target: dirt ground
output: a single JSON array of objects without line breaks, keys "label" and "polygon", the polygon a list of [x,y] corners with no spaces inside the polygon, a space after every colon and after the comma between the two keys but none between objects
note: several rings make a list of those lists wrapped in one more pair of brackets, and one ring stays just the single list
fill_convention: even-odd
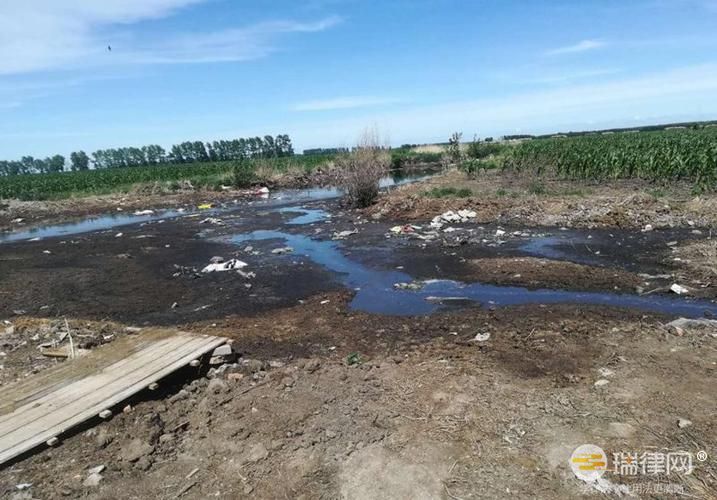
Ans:
[{"label": "dirt ground", "polygon": [[[375,216],[409,220],[423,219],[449,209],[469,209],[477,211],[477,222],[516,223],[541,226],[592,228],[607,227],[630,229],[642,229],[649,224],[655,229],[690,227],[710,229],[717,223],[717,194],[694,195],[689,185],[672,184],[668,186],[630,180],[592,182],[557,179],[548,176],[532,177],[526,174],[514,174],[491,170],[480,173],[476,178],[469,178],[461,172],[454,170],[423,183],[405,186],[386,197],[367,211]],[[426,191],[443,187],[471,190],[472,196],[464,198],[432,198],[425,195]]]},{"label": "dirt ground", "polygon": [[[363,212],[342,209],[334,199],[304,205],[331,215],[327,220],[292,226],[293,213],[246,207],[219,214],[222,224],[201,224],[199,218],[186,217],[126,227],[68,237],[0,245],[0,388],[65,360],[43,356],[37,346],[57,340],[68,327],[87,351],[155,325],[228,337],[239,352],[235,362],[217,367],[186,368],[163,380],[158,391],[144,391],[117,407],[110,421],[93,420],[63,436],[58,446],[34,451],[0,468],[0,495],[4,498],[341,498],[354,499],[407,498],[599,498],[629,496],[640,498],[717,498],[717,405],[714,387],[717,370],[717,331],[712,328],[671,328],[668,315],[605,306],[538,303],[507,307],[480,305],[446,308],[427,315],[384,315],[355,310],[352,300],[358,294],[325,266],[298,254],[275,255],[282,242],[267,241],[231,244],[232,234],[276,228],[340,246],[343,256],[371,270],[400,271],[418,280],[444,279],[523,287],[672,296],[665,288],[676,281],[687,285],[694,296],[714,300],[714,246],[708,227],[712,212],[695,214],[672,199],[668,212],[655,212],[656,202],[635,205],[624,218],[600,218],[617,210],[631,188],[595,189],[589,199],[564,197],[561,207],[548,211],[562,196],[538,195],[521,199],[495,195],[497,183],[516,185],[514,179],[466,181],[486,195],[465,199],[429,199],[416,195],[436,184],[452,184],[462,179],[453,174],[386,193],[374,209]],[[695,458],[692,474],[620,475],[609,470],[597,486],[578,480],[568,465],[571,452],[582,443],[602,446],[612,467],[613,453],[690,452]],[[442,210],[469,207],[479,213],[475,219],[428,239],[425,230],[396,235],[389,228],[411,222],[424,228]],[[198,272],[214,255],[245,260],[256,277]],[[358,230],[343,240],[331,240],[338,231]],[[642,200],[652,185],[631,194]],[[587,205],[582,211],[569,208],[573,203]],[[635,230],[649,223],[654,231]]]}]

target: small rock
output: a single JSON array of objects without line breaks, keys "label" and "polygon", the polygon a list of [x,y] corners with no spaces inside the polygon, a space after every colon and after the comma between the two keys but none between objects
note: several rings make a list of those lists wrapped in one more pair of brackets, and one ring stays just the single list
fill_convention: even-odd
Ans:
[{"label": "small rock", "polygon": [[304,368],[307,372],[312,373],[316,371],[320,368],[321,364],[320,360],[318,359],[310,359],[305,363]]},{"label": "small rock", "polygon": [[692,425],[692,422],[688,419],[683,418],[679,418],[678,421],[678,427],[680,428],[684,428],[688,427]]},{"label": "small rock", "polygon": [[292,377],[288,376],[287,376],[283,378],[282,377],[281,384],[285,387],[291,387],[294,385],[295,381]]},{"label": "small rock", "polygon": [[123,461],[130,462],[136,462],[141,458],[153,453],[154,447],[147,443],[139,439],[134,439],[125,445],[120,452],[120,457]]},{"label": "small rock", "polygon": [[170,403],[174,403],[181,400],[185,399],[189,396],[189,392],[183,389],[178,392],[169,398],[168,401]]},{"label": "small rock", "polygon": [[108,444],[112,442],[113,438],[105,429],[101,429],[95,438],[95,443],[98,448],[105,448]]},{"label": "small rock", "polygon": [[246,456],[246,461],[254,463],[266,459],[269,455],[269,453],[265,446],[261,443],[259,443],[252,445]]},{"label": "small rock", "polygon": [[595,387],[602,387],[610,383],[609,382],[607,379],[598,379],[594,384]]},{"label": "small rock", "polygon": [[329,439],[334,439],[337,435],[338,434],[334,431],[329,429],[326,429],[325,432],[326,437]]},{"label": "small rock", "polygon": [[245,495],[248,495],[252,493],[254,489],[253,486],[246,484],[243,490],[243,491]]},{"label": "small rock", "polygon": [[106,468],[106,466],[104,465],[99,465],[97,466],[92,468],[88,470],[88,474],[101,474]]},{"label": "small rock", "polygon": [[99,485],[103,478],[101,474],[97,473],[92,473],[84,480],[83,485],[87,487],[96,487]]},{"label": "small rock", "polygon": [[160,435],[159,439],[159,443],[162,444],[168,444],[174,442],[175,438],[174,434],[168,433]]},{"label": "small rock", "polygon": [[224,380],[217,378],[213,378],[207,386],[207,392],[211,394],[218,394],[228,392],[229,388],[228,384]]},{"label": "small rock", "polygon": [[225,379],[236,382],[241,380],[244,378],[244,374],[240,373],[228,373]]}]

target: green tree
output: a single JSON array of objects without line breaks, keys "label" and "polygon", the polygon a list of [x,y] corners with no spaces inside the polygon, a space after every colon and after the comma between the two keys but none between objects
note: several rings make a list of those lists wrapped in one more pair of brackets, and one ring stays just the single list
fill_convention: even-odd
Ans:
[{"label": "green tree", "polygon": [[[80,171],[89,169],[89,159],[87,155],[83,150],[78,152],[72,152],[70,156],[71,168],[72,171]],[[95,159],[95,164],[97,168],[104,168],[104,164],[103,166],[98,165],[98,152],[99,154],[100,161],[102,161],[102,155],[103,151],[99,150],[92,154]],[[63,161],[64,164],[64,158]]]}]

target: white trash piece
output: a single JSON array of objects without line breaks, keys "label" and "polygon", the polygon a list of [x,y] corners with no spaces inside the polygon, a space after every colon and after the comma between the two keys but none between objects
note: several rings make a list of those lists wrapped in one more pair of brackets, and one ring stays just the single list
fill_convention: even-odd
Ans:
[{"label": "white trash piece", "polygon": [[220,272],[234,270],[238,270],[249,265],[244,262],[237,259],[231,259],[227,261],[219,263],[212,263],[203,268],[201,272],[205,273],[216,272]]},{"label": "white trash piece", "polygon": [[471,340],[473,341],[480,342],[484,342],[490,339],[491,335],[489,331],[484,333],[477,333],[475,337]]},{"label": "white trash piece", "polygon": [[142,216],[153,215],[154,213],[154,211],[150,209],[146,209],[148,210],[141,210],[134,212],[134,215],[137,216]]},{"label": "white trash piece", "polygon": [[678,284],[672,284],[669,290],[676,294],[681,295],[690,293],[689,292],[689,290],[685,287]]}]

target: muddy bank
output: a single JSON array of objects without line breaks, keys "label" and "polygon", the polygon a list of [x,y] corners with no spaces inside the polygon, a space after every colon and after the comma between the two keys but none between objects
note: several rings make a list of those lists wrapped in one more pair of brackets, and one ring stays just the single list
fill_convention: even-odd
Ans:
[{"label": "muddy bank", "polygon": [[[489,311],[474,309],[418,318],[383,317],[347,312],[343,295],[323,295],[298,306],[259,315],[249,322],[239,315],[216,323],[191,325],[192,330],[232,336],[241,347],[238,363],[214,372],[181,373],[163,383],[160,392],[142,393],[116,410],[116,416],[104,423],[96,422],[64,438],[60,446],[42,451],[0,471],[0,491],[6,496],[114,498],[120,490],[124,498],[171,497],[196,498],[276,498],[285,496],[363,498],[419,496],[433,498],[501,497],[508,488],[513,495],[554,499],[578,496],[591,491],[571,474],[567,461],[575,446],[595,441],[609,453],[654,446],[677,451],[715,448],[711,381],[717,360],[713,339],[691,333],[681,337],[667,333],[654,318],[566,306]],[[699,463],[692,475],[668,478],[693,497],[708,498],[715,493],[714,462]],[[612,483],[631,484],[638,479],[610,476]],[[89,481],[90,470],[103,465],[99,477]],[[486,341],[474,342],[475,333],[490,334]],[[689,427],[678,427],[678,419],[689,419]]]},{"label": "muddy bank", "polygon": [[[690,186],[677,183],[668,186],[640,181],[572,181],[492,170],[482,173],[473,180],[461,172],[451,171],[418,185],[404,187],[385,196],[367,212],[375,217],[411,220],[420,220],[448,210],[470,209],[477,212],[477,222],[484,223],[523,224],[556,227],[641,229],[648,225],[655,229],[674,228],[708,228],[717,223],[717,194],[693,195]],[[470,196],[463,198],[450,197],[434,198],[427,195],[430,190],[450,188],[470,191]]]}]

